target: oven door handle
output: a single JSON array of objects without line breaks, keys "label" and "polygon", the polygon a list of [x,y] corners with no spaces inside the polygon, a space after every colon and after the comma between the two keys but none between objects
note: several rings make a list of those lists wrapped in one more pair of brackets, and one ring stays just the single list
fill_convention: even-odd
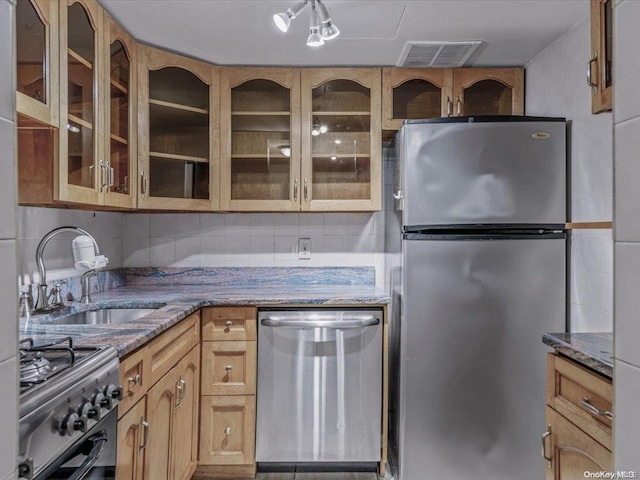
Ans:
[{"label": "oven door handle", "polygon": [[[88,456],[83,463],[78,468],[69,478],[69,480],[81,480],[85,478],[100,457],[107,441],[107,434],[105,430],[102,430],[87,439],[86,442],[91,442],[92,444],[88,453],[84,453]],[[83,453],[86,452],[87,447],[83,448]]]}]

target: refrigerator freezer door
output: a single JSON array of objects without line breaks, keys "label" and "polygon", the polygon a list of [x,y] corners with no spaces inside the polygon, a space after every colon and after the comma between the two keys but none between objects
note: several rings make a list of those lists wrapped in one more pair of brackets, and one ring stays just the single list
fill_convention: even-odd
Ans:
[{"label": "refrigerator freezer door", "polygon": [[453,480],[484,479],[501,480],[529,480],[543,477],[546,466],[541,458],[539,436],[544,427],[545,387],[545,348],[541,341],[542,334],[549,331],[564,331],[565,324],[565,239],[476,240],[404,240],[401,353],[400,424],[400,480],[423,480],[426,471],[434,478]]},{"label": "refrigerator freezer door", "polygon": [[[382,365],[382,310],[302,310],[298,311],[263,311],[259,312],[256,461],[281,463],[332,462],[376,462],[380,460]],[[322,328],[306,328],[305,323],[315,326],[325,324]]]},{"label": "refrigerator freezer door", "polygon": [[566,220],[566,172],[565,121],[520,121],[516,122],[443,123],[408,124],[403,126],[398,139],[402,144],[398,149],[402,166],[402,186],[398,186],[404,198],[403,221],[406,230],[410,227],[433,225],[518,224],[563,224]]}]

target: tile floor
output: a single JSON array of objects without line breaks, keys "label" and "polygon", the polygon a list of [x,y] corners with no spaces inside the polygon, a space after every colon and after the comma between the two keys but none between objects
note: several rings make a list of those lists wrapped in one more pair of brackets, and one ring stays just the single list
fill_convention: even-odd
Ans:
[{"label": "tile floor", "polygon": [[346,473],[260,473],[256,476],[256,480],[378,480],[379,477],[374,473],[363,473],[350,472]]}]

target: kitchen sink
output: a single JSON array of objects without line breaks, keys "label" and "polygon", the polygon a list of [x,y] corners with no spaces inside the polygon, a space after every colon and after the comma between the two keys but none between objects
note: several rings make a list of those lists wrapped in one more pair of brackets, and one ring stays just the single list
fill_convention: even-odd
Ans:
[{"label": "kitchen sink", "polygon": [[103,309],[80,312],[67,316],[62,317],[52,320],[47,324],[56,325],[78,325],[105,324],[128,323],[145,316],[157,310],[157,308],[107,308]]}]

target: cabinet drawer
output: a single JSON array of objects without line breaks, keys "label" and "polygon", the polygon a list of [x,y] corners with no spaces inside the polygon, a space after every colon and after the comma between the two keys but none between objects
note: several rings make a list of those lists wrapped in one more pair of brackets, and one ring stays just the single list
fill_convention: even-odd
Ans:
[{"label": "cabinet drawer", "polygon": [[195,313],[171,328],[149,344],[148,351],[148,355],[150,367],[150,382],[149,386],[153,385],[176,364],[183,357],[194,347],[199,343],[199,313]]},{"label": "cabinet drawer", "polygon": [[233,341],[235,342],[202,342],[202,376],[201,387],[202,395],[238,395],[255,394],[256,386],[256,342]]},{"label": "cabinet drawer", "polygon": [[142,348],[122,359],[119,368],[119,383],[123,388],[123,398],[118,405],[118,417],[120,418],[145,395],[149,387],[150,372],[148,370],[149,366],[149,362],[146,356],[147,348]]},{"label": "cabinet drawer", "polygon": [[245,465],[254,463],[255,425],[255,396],[250,395],[246,396],[209,396],[201,397],[200,451],[199,464],[206,465]]},{"label": "cabinet drawer", "polygon": [[256,340],[256,322],[257,310],[253,307],[215,307],[203,309],[202,332],[203,340],[212,340],[216,341],[227,340],[233,341],[240,340]]},{"label": "cabinet drawer", "polygon": [[612,406],[612,382],[575,363],[553,354],[548,354],[547,404],[607,448],[611,450],[612,420],[613,413]]}]

